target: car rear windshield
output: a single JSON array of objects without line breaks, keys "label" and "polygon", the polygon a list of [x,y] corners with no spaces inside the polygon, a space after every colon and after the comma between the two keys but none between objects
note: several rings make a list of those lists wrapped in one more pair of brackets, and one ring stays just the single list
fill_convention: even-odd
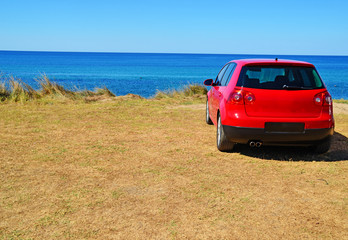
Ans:
[{"label": "car rear windshield", "polygon": [[266,89],[273,89],[278,90],[282,89],[293,90],[299,90],[316,89],[325,88],[315,68],[311,67],[287,66],[244,66],[238,79],[237,86],[242,86],[251,88]]}]

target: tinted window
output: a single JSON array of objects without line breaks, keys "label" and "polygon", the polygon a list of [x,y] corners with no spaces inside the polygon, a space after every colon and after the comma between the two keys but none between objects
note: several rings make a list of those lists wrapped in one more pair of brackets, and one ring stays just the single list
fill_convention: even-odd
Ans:
[{"label": "tinted window", "polygon": [[226,80],[225,86],[227,86],[232,76],[235,69],[236,65],[235,63],[231,63],[231,70],[227,79],[227,82]]},{"label": "tinted window", "polygon": [[216,86],[217,85],[221,85],[221,82],[224,74],[226,70],[229,66],[229,64],[227,65],[225,65],[220,72],[217,77],[215,81]]},{"label": "tinted window", "polygon": [[314,68],[308,67],[279,66],[245,66],[242,70],[238,80],[237,86],[241,86],[253,88],[268,89],[314,89],[323,88],[323,84],[317,72]]},{"label": "tinted window", "polygon": [[229,64],[229,65],[225,72],[221,81],[221,85],[224,86],[226,86],[226,81],[227,83],[228,78],[230,75],[232,68],[233,70],[234,64]]}]

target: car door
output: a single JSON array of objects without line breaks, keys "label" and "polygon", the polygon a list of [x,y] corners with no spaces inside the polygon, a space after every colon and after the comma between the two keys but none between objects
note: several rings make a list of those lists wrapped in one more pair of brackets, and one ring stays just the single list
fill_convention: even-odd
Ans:
[{"label": "car door", "polygon": [[226,82],[224,78],[225,74],[227,77],[229,74],[228,68],[229,69],[230,68],[230,64],[226,64],[221,70],[216,78],[212,88],[212,95],[210,107],[213,108],[208,110],[213,114],[211,114],[212,119],[216,124],[217,120],[217,112],[219,108],[221,97],[222,99],[222,93],[225,88],[223,80],[224,81]]}]

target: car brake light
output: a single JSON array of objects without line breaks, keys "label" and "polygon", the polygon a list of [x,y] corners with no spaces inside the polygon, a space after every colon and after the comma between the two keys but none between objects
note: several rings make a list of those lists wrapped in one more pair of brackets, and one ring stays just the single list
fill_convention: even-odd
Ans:
[{"label": "car brake light", "polygon": [[253,104],[255,100],[255,98],[254,94],[253,94],[250,92],[243,91],[245,92],[245,96],[244,98],[245,100],[245,104]]},{"label": "car brake light", "polygon": [[234,91],[231,95],[230,99],[229,100],[230,103],[235,104],[243,104],[243,95],[241,90],[237,91]]},{"label": "car brake light", "polygon": [[241,104],[239,105],[246,104],[253,104],[255,100],[255,95],[250,92],[244,90],[236,89],[235,89],[230,96],[227,102],[231,104]]},{"label": "car brake light", "polygon": [[316,105],[321,105],[328,106],[332,105],[332,99],[329,93],[328,92],[324,92],[322,93],[316,94],[314,98],[314,101]]},{"label": "car brake light", "polygon": [[332,99],[330,95],[328,94],[330,93],[326,93],[325,96],[324,106],[325,105],[331,105],[332,103]]},{"label": "car brake light", "polygon": [[316,105],[322,105],[322,100],[321,96],[315,96],[314,101]]}]

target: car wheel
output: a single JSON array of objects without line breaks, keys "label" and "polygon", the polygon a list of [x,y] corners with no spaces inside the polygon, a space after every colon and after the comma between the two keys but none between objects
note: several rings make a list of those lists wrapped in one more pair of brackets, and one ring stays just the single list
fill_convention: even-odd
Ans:
[{"label": "car wheel", "polygon": [[314,152],[320,154],[325,153],[330,149],[331,143],[331,136],[330,136],[325,139],[325,140],[314,146],[313,147]]},{"label": "car wheel", "polygon": [[217,147],[219,151],[225,152],[232,151],[234,147],[235,143],[232,142],[227,139],[221,123],[220,113],[219,115],[218,113],[217,126]]},{"label": "car wheel", "polygon": [[206,102],[206,123],[210,125],[214,124],[213,123],[210,117],[209,112],[208,99]]}]

